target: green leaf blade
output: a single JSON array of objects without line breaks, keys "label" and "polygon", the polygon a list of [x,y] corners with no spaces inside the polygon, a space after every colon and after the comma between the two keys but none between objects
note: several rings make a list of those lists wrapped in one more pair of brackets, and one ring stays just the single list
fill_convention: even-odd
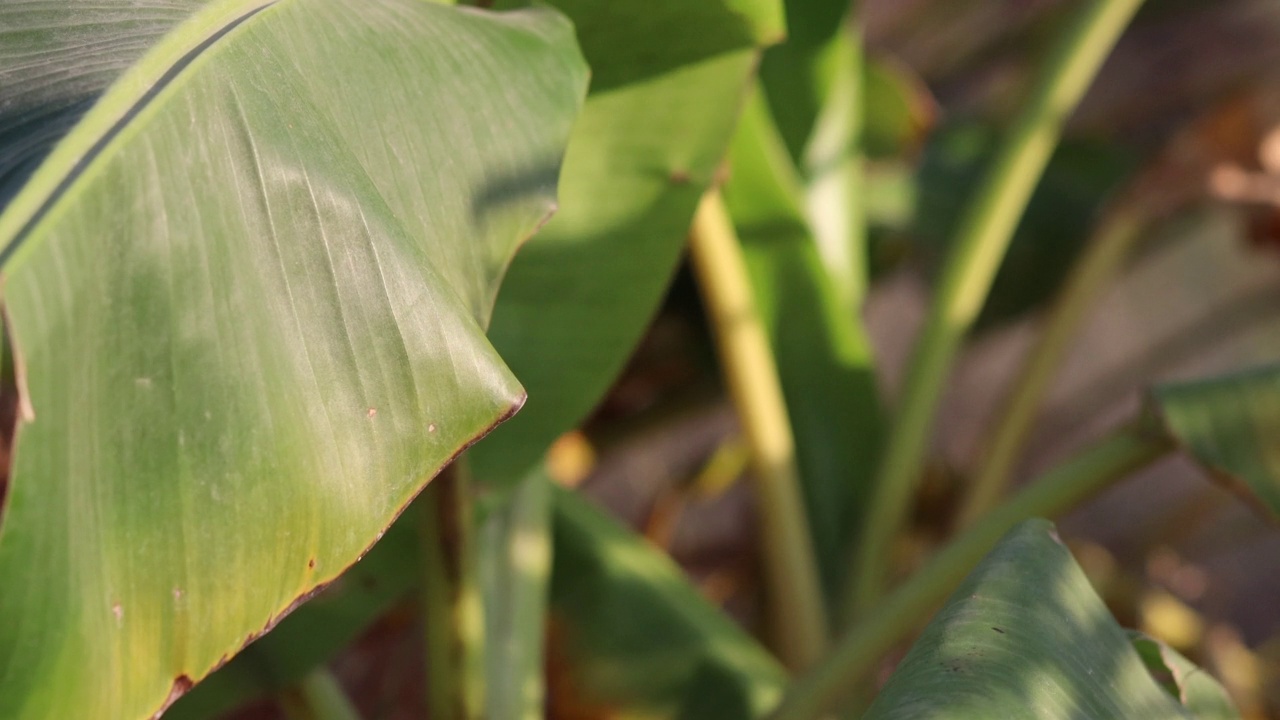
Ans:
[{"label": "green leaf blade", "polygon": [[1167,384],[1157,387],[1150,398],[1165,427],[1191,455],[1215,477],[1257,507],[1274,522],[1280,521],[1280,453],[1274,441],[1280,431],[1280,366],[1269,366],[1218,378]]},{"label": "green leaf blade", "polygon": [[655,311],[675,271],[697,203],[719,169],[743,103],[748,80],[759,56],[758,44],[778,35],[782,7],[776,0],[739,0],[696,3],[673,0],[643,4],[556,0],[550,4],[565,12],[576,25],[593,73],[591,92],[566,154],[558,215],[515,258],[495,309],[489,336],[527,389],[531,400],[523,412],[472,451],[473,468],[479,480],[511,485],[524,475],[557,436],[575,426],[595,405],[624,364]]},{"label": "green leaf blade", "polygon": [[1123,630],[1115,622],[1047,521],[1032,519],[1012,530],[953,594],[904,659],[867,714],[867,720],[1017,717],[1040,720],[1158,718],[1188,718],[1192,717],[1153,680]]},{"label": "green leaf blade", "polygon": [[100,708],[114,717],[147,717],[275,623],[282,615],[361,556],[428,479],[459,451],[520,407],[522,390],[483,335],[499,278],[518,242],[532,233],[552,209],[559,159],[586,81],[568,23],[547,10],[500,17],[399,0],[353,6],[329,0],[284,1],[245,18],[247,3],[223,3],[234,26],[182,25],[121,79],[63,142],[0,219],[0,243],[21,243],[5,262],[5,297],[32,411],[20,422],[0,555],[0,717],[75,717]]}]

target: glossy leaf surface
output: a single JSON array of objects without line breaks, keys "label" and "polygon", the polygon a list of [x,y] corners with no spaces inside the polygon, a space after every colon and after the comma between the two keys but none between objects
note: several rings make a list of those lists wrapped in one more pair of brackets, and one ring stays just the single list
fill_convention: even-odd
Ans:
[{"label": "glossy leaf surface", "polygon": [[0,717],[150,716],[362,555],[424,483],[463,447],[520,407],[522,390],[482,334],[501,275],[517,243],[531,234],[552,209],[559,162],[586,80],[569,24],[549,10],[499,16],[403,0],[352,5],[334,0],[212,3],[168,33],[125,73],[56,148],[0,216],[5,301],[27,391],[0,541]]}]

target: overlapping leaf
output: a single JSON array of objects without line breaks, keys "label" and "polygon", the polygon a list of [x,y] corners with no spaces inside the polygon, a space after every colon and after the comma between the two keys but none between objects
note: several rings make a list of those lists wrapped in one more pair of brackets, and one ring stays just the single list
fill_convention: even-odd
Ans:
[{"label": "overlapping leaf", "polygon": [[779,701],[786,677],[768,653],[695,592],[670,560],[571,493],[560,490],[555,501],[554,546],[551,605],[552,661],[553,702],[559,700],[564,716],[663,718],[748,718],[760,716]]},{"label": "overlapping leaf", "polygon": [[[167,34],[121,77],[48,157],[0,217],[5,302],[26,391],[0,545],[0,717],[148,716],[274,623],[287,609],[356,561],[428,479],[454,454],[519,407],[523,393],[483,335],[499,278],[518,241],[530,235],[551,209],[561,154],[583,90],[585,72],[568,24],[548,10],[499,17],[406,0],[351,4],[335,0],[227,1],[211,4]],[[29,57],[39,66],[39,34],[32,30]],[[54,9],[42,16],[47,23],[69,22]]]},{"label": "overlapping leaf", "polygon": [[1198,718],[1155,682],[1124,631],[1115,622],[1047,521],[1032,519],[1012,530],[953,594],[904,659],[867,714],[867,720],[911,719],[915,720],[1007,717],[1034,720],[1164,718]]},{"label": "overlapping leaf", "polygon": [[781,35],[781,6],[777,0],[721,0],[693,3],[684,0],[638,3],[591,0],[552,0],[575,24],[593,74],[591,92],[567,151],[557,216],[516,258],[499,297],[489,336],[529,392],[529,401],[519,417],[503,426],[471,453],[477,478],[504,484],[519,480],[555,437],[575,426],[593,407],[620,370],[657,307],[676,267],[697,202],[719,168],[736,123],[760,45]]},{"label": "overlapping leaf", "polygon": [[[554,438],[580,421],[612,382],[657,306],[678,261],[698,198],[714,176],[730,141],[760,43],[779,37],[781,8],[777,0],[731,0],[703,3],[668,0],[640,5],[593,0],[556,0],[552,4],[572,18],[592,70],[592,85],[582,117],[574,129],[561,178],[558,214],[518,254],[499,294],[490,336],[531,397],[519,416],[468,452],[472,469],[481,483],[509,488],[526,475]],[[270,671],[245,662],[231,674],[258,677],[258,683],[226,683],[244,699],[300,679],[291,662]],[[326,627],[325,633],[344,639],[375,617],[383,605],[371,603],[362,616],[344,616],[344,622],[311,621],[311,607],[305,606],[284,622]],[[288,637],[272,635],[258,642],[275,653],[305,652]],[[310,664],[319,663],[341,643],[331,642],[321,652],[305,653]],[[403,572],[413,572],[414,558],[401,558]],[[191,717],[205,716],[192,707]]]}]

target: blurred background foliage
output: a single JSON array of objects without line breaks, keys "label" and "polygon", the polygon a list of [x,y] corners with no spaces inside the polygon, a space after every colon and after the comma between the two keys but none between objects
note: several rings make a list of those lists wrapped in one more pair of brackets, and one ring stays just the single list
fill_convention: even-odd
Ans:
[{"label": "blurred background foliage", "polygon": [[[1115,202],[1150,202],[1156,218],[1118,280],[1103,293],[1068,353],[1015,472],[1021,480],[1040,472],[1134,412],[1152,381],[1200,377],[1274,360],[1280,350],[1280,6],[1272,0],[1164,0],[1142,10],[1074,117],[1030,205],[944,400],[932,464],[912,514],[912,533],[895,552],[905,567],[920,563],[952,525],[960,479],[973,469],[979,436],[998,410],[1009,378],[1030,346],[1037,323],[1098,218]],[[951,227],[1024,90],[1035,61],[1070,3],[1063,0],[867,0],[863,4],[866,184],[871,279],[863,313],[882,399],[892,401]],[[753,633],[764,634],[753,499],[743,480],[748,464],[732,409],[724,397],[707,324],[691,274],[683,267],[625,370],[582,429],[562,437],[550,453],[548,472],[562,486],[574,488],[671,557],[706,599]],[[1280,716],[1280,537],[1224,489],[1206,484],[1186,459],[1171,458],[1140,472],[1062,520],[1063,536],[1119,623],[1146,632],[1215,673],[1250,720]],[[589,578],[608,570],[607,550],[577,537],[588,531],[615,538],[614,529],[579,511],[575,500],[557,504],[547,669],[550,718],[636,717],[592,699],[582,688],[610,683],[609,673],[641,673],[659,687],[668,658],[646,655],[640,647],[586,662],[567,616],[591,633],[644,632],[644,628],[606,629],[591,613],[627,613],[636,596],[593,595]],[[333,668],[367,718],[409,718],[421,692],[415,609],[391,592],[386,613],[333,661]],[[738,717],[777,688],[739,688],[725,663],[758,663],[757,675],[782,677],[768,658],[708,647],[701,666],[721,711],[683,717]],[[266,700],[224,715],[242,720],[280,717],[278,701]],[[639,552],[661,578],[676,568],[618,535],[623,552]],[[340,583],[362,583],[358,572]],[[573,572],[582,588],[562,579]]]}]

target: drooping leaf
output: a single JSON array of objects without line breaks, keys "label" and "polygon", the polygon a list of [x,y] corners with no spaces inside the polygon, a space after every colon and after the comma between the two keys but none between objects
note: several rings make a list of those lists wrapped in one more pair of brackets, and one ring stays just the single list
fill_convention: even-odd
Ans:
[{"label": "drooping leaf", "polygon": [[1273,520],[1280,520],[1280,448],[1275,441],[1280,435],[1280,365],[1261,368],[1213,379],[1167,384],[1156,388],[1152,394],[1152,401],[1166,428],[1191,455],[1217,478],[1257,506]]},{"label": "drooping leaf", "polygon": [[743,245],[757,304],[769,331],[795,437],[797,459],[813,541],[828,596],[833,600],[841,589],[851,534],[859,525],[859,513],[874,469],[881,438],[881,411],[876,391],[869,345],[857,317],[847,313],[831,278],[825,272],[801,208],[800,180],[778,137],[761,96],[754,95],[730,149],[730,176],[723,193]]},{"label": "drooping leaf", "polygon": [[520,415],[472,450],[472,466],[479,480],[509,484],[521,479],[555,438],[575,425],[590,411],[619,372],[655,311],[676,267],[697,202],[717,172],[734,129],[760,45],[781,35],[781,9],[778,0],[664,0],[646,3],[551,0],[575,22],[593,75],[591,93],[570,142],[560,189],[560,208],[555,218],[518,255],[502,288],[488,335],[529,392],[529,402]]},{"label": "drooping leaf", "polygon": [[1239,720],[1241,716],[1226,691],[1216,679],[1165,643],[1136,631],[1130,631],[1129,635],[1135,649],[1153,677],[1169,694],[1181,703],[1196,720]]},{"label": "drooping leaf", "polygon": [[1032,720],[1130,720],[1134,718],[1189,718],[1193,717],[1153,679],[1126,634],[1113,619],[1048,521],[1030,520],[1013,529],[970,574],[934,618],[887,683],[866,715],[866,720],[931,720],[1005,717]]},{"label": "drooping leaf", "polygon": [[[361,556],[430,477],[462,448],[519,407],[521,390],[483,335],[499,278],[517,242],[531,234],[551,209],[559,160],[585,84],[585,72],[568,24],[549,10],[497,16],[406,0],[381,0],[356,6],[335,0],[226,1],[210,4],[167,34],[126,71],[53,151],[0,216],[5,303],[27,390],[0,542],[0,717],[149,717]],[[62,8],[34,18],[58,26]]]},{"label": "drooping leaf", "polygon": [[591,710],[598,717],[678,718],[682,719],[759,717],[779,700],[785,681],[783,671],[763,648],[695,592],[678,568],[667,558],[570,491],[558,490],[555,498],[554,545],[551,604],[551,674],[553,707],[567,712]]}]

